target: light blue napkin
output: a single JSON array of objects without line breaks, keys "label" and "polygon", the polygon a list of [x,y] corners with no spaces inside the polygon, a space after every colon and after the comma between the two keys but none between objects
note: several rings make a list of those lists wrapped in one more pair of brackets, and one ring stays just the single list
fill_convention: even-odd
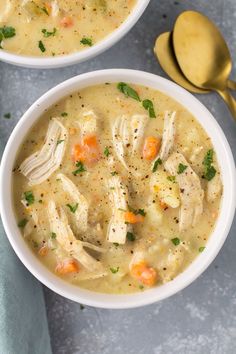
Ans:
[{"label": "light blue napkin", "polygon": [[17,257],[11,247],[3,229],[2,224],[0,220],[0,353],[7,354],[51,354],[50,340],[49,336],[45,305],[42,288],[41,284],[35,279],[23,265]]}]

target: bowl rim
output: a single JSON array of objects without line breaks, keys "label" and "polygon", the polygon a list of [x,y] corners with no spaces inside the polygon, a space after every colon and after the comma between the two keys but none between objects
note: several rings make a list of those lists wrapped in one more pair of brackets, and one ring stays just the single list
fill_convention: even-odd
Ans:
[{"label": "bowl rim", "polygon": [[48,57],[43,57],[27,56],[16,54],[2,50],[0,50],[0,60],[4,61],[11,64],[24,67],[42,69],[57,68],[71,65],[83,62],[96,56],[100,54],[111,47],[125,36],[128,32],[136,23],[142,15],[149,4],[150,0],[137,0],[137,2],[130,14],[120,26],[114,31],[109,34],[100,41],[93,46],[77,52],[62,56]]},{"label": "bowl rim", "polygon": [[[3,224],[8,238],[14,250],[22,262],[36,278],[53,291],[71,300],[88,305],[102,308],[117,309],[123,309],[137,307],[150,304],[164,299],[182,290],[200,276],[215,258],[222,246],[227,236],[232,223],[236,204],[236,177],[234,161],[230,147],[224,134],[217,122],[207,108],[191,94],[176,84],[166,79],[156,75],[141,71],[126,69],[108,69],[82,74],[65,81],[51,89],[42,96],[29,108],[16,125],[8,141],[3,154],[0,171],[0,207]],[[218,157],[224,188],[221,205],[221,210],[215,228],[208,241],[206,249],[180,274],[172,281],[140,293],[121,295],[106,294],[93,292],[68,283],[58,277],[50,271],[37,259],[24,240],[17,226],[12,200],[12,172],[17,152],[28,131],[45,110],[64,97],[77,90],[101,83],[123,81],[133,84],[148,86],[167,94],[181,104],[194,115],[201,125],[205,124],[207,133],[211,137],[214,148]],[[27,132],[22,134],[22,130]]]}]

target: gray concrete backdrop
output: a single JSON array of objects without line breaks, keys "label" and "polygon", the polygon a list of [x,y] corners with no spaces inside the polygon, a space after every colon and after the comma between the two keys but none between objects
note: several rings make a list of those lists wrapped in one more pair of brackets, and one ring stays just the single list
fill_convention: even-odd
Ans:
[{"label": "gray concrete backdrop", "polygon": [[[231,354],[236,353],[236,231],[235,221],[226,243],[214,262],[201,277],[185,290],[169,299],[143,308],[123,311],[104,310],[86,307],[82,310],[79,305],[63,298],[49,290],[45,288],[45,296],[53,350],[54,354],[213,354]],[[127,36],[111,49],[98,57],[85,63],[62,69],[52,70],[32,70],[14,67],[0,62],[0,143],[4,146],[13,128],[25,110],[41,95],[52,87],[66,79],[78,74],[96,69],[113,68],[130,68],[143,70],[165,76],[155,59],[152,50],[155,37],[160,33],[170,29],[178,13],[186,9],[195,9],[201,11],[213,19],[220,28],[226,38],[232,54],[232,58],[236,61],[236,0],[188,0],[184,1],[162,0],[152,0],[143,17]],[[224,131],[234,153],[236,152],[236,126],[223,102],[214,93],[204,96],[197,96],[214,115]],[[3,114],[11,111],[12,119],[4,119]],[[231,76],[236,79],[236,65]]]}]

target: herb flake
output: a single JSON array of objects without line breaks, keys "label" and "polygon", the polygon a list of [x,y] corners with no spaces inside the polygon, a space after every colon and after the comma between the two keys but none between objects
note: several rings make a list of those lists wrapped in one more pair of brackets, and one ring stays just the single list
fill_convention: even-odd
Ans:
[{"label": "herb flake", "polygon": [[158,166],[162,164],[162,161],[159,157],[154,163],[152,170],[153,173],[157,171],[158,167]]},{"label": "herb flake", "polygon": [[123,82],[119,82],[121,83],[118,83],[117,87],[119,91],[123,93],[126,97],[129,97],[134,99],[140,102],[141,102],[140,98],[137,92],[131,87],[127,84]]},{"label": "herb flake", "polygon": [[20,220],[18,223],[18,227],[23,228],[25,227],[28,221],[28,220],[24,218],[25,219]]},{"label": "herb flake", "polygon": [[179,163],[177,172],[178,174],[182,174],[187,168],[188,166],[181,163]]},{"label": "herb flake", "polygon": [[66,205],[70,210],[72,213],[75,213],[78,208],[78,204],[79,205],[77,202],[74,206],[70,204],[66,204]]},{"label": "herb flake", "polygon": [[142,101],[142,104],[144,108],[148,111],[150,119],[151,118],[156,118],[156,116],[153,103],[151,100],[147,99],[146,99]]},{"label": "herb flake", "polygon": [[119,267],[113,268],[115,267],[111,267],[110,269],[111,273],[115,274],[119,271]]},{"label": "herb flake", "polygon": [[77,169],[71,173],[75,176],[76,176],[81,173],[85,172],[86,170],[82,162],[80,161],[79,160],[76,164]]},{"label": "herb flake", "polygon": [[57,29],[55,28],[53,28],[53,31],[49,31],[45,29],[42,29],[42,32],[45,38],[47,38],[51,36],[55,36]]},{"label": "herb flake", "polygon": [[41,51],[41,52],[45,52],[46,50],[46,49],[42,41],[41,40],[38,42],[38,46]]},{"label": "herb flake", "polygon": [[92,39],[87,37],[83,37],[80,42],[81,44],[86,45],[91,47],[93,44],[93,43]]},{"label": "herb flake", "polygon": [[128,241],[134,242],[136,238],[135,239],[135,235],[131,232],[127,232],[126,237]]},{"label": "herb flake", "polygon": [[176,246],[180,244],[180,240],[177,236],[176,238],[171,239],[172,243]]},{"label": "herb flake", "polygon": [[107,145],[104,150],[104,154],[107,158],[110,154],[109,148]]},{"label": "herb flake", "polygon": [[28,205],[32,205],[35,201],[35,198],[32,191],[28,191],[24,192],[24,197]]}]

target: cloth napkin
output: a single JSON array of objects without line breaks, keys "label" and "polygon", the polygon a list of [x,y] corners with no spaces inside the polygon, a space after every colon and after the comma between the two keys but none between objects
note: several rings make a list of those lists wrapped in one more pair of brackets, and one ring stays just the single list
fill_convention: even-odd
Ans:
[{"label": "cloth napkin", "polygon": [[51,354],[50,341],[43,293],[41,284],[36,280],[18,259],[10,245],[3,228],[1,220],[0,221],[0,353],[7,354]]}]

